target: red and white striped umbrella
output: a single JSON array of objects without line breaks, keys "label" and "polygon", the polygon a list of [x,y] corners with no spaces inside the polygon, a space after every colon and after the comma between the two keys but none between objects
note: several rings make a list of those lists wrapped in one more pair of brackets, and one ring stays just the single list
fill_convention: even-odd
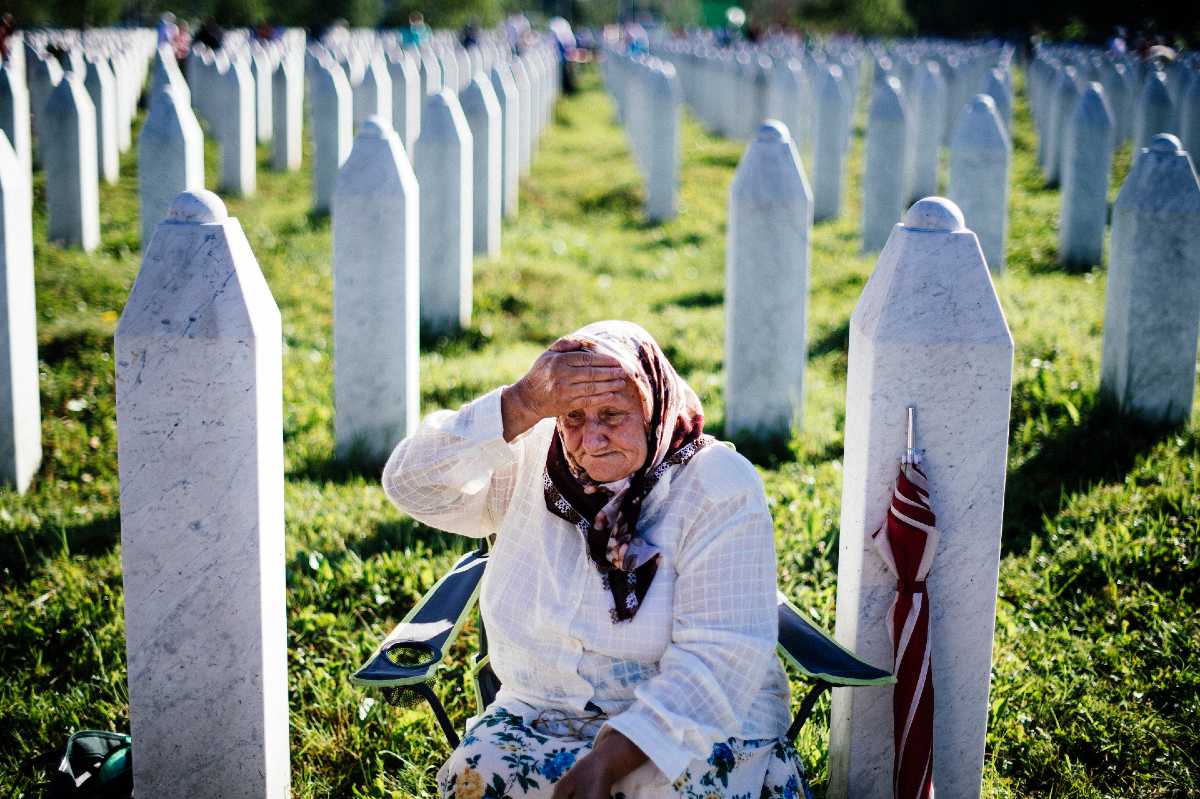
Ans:
[{"label": "red and white striped umbrella", "polygon": [[913,441],[913,410],[909,408],[908,450],[902,462],[885,523],[872,535],[875,546],[897,579],[897,594],[888,616],[889,632],[893,645],[896,681],[893,698],[894,753],[893,796],[897,799],[933,799],[933,719],[934,703],[928,597],[925,581],[932,564],[938,541],[935,516],[930,505],[927,479],[919,465],[920,459]]}]

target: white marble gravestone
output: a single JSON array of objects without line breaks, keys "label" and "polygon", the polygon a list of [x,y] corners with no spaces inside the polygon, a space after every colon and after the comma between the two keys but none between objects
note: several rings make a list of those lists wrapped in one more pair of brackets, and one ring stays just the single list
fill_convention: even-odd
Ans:
[{"label": "white marble gravestone", "polygon": [[100,243],[97,149],[95,112],[81,77],[75,73],[67,73],[47,99],[39,129],[46,182],[46,195],[49,220],[49,239],[70,246],[77,246],[90,253]]},{"label": "white marble gravestone", "polygon": [[652,222],[662,222],[675,218],[678,208],[677,199],[680,169],[681,92],[678,79],[673,66],[663,63],[647,69],[640,78],[640,91],[649,102],[649,106],[643,109],[645,130],[646,218]]},{"label": "white marble gravestone", "polygon": [[997,112],[1003,124],[1011,142],[1012,104],[1011,92],[1008,85],[1004,79],[1004,72],[998,68],[994,68],[988,71],[984,92],[990,95],[995,103]]},{"label": "white marble gravestone", "polygon": [[420,211],[420,312],[422,325],[434,333],[454,332],[470,324],[472,300],[473,184],[472,163],[473,139],[456,95],[446,89],[427,97],[422,112],[422,130],[416,146],[415,170],[421,192]]},{"label": "white marble gravestone", "polygon": [[806,363],[806,332],[813,198],[796,148],[785,125],[771,119],[762,125],[740,161],[730,191],[726,253],[725,430],[730,437],[785,438],[802,420],[804,371]]},{"label": "white marble gravestone", "polygon": [[502,127],[501,110],[490,80],[484,74],[478,74],[469,81],[460,98],[462,110],[470,129],[473,147],[472,161],[473,187],[473,253],[490,258],[499,254],[501,243],[502,196]]},{"label": "white marble gravestone", "polygon": [[4,134],[0,132],[0,483],[25,493],[41,463],[42,452],[31,205],[30,190],[26,170]]},{"label": "white marble gravestone", "polygon": [[117,136],[117,101],[115,81],[107,60],[102,58],[88,61],[86,67],[85,86],[93,105],[96,125],[98,167],[100,176],[110,185],[115,184],[119,177],[119,154]]},{"label": "white marble gravestone", "polygon": [[533,127],[535,98],[529,72],[521,58],[514,58],[509,65],[519,97],[518,107],[520,112],[519,135],[519,172],[521,176],[528,175],[531,163],[534,131]]},{"label": "white marble gravestone", "polygon": [[64,73],[57,59],[53,57],[44,57],[36,55],[27,62],[27,76],[31,111],[33,115],[36,140],[33,155],[35,164],[41,165],[44,147],[42,140],[45,134],[41,126],[46,105],[51,94],[63,79]]},{"label": "white marble gravestone", "polygon": [[399,136],[407,154],[411,154],[420,132],[420,114],[423,101],[419,71],[407,51],[398,50],[388,55],[388,68],[392,90],[392,126]]},{"label": "white marble gravestone", "polygon": [[193,112],[173,86],[165,84],[151,97],[150,110],[138,138],[138,169],[139,207],[142,250],[148,248],[152,235],[167,214],[176,197],[183,191],[198,191],[204,189],[203,133]]},{"label": "white marble gravestone", "polygon": [[869,108],[863,186],[862,248],[864,252],[878,251],[884,246],[894,225],[899,221],[906,204],[904,154],[907,148],[908,126],[906,111],[900,82],[893,76],[876,83]]},{"label": "white marble gravestone", "polygon": [[844,93],[841,84],[841,68],[837,65],[831,65],[819,71],[815,96],[816,126],[813,139],[813,172],[814,220],[820,221],[840,216],[845,183],[844,164],[848,143],[846,132],[851,103]]},{"label": "white marble gravestone", "polygon": [[317,212],[329,211],[339,169],[350,151],[352,144],[352,95],[350,86],[340,66],[331,60],[324,60],[315,65],[311,82],[311,113],[310,124],[313,140],[313,210]]},{"label": "white marble gravestone", "polygon": [[368,116],[378,115],[390,120],[392,116],[392,89],[390,76],[382,54],[376,53],[366,64],[361,79],[352,88],[353,118],[352,125],[355,131]]},{"label": "white marble gravestone", "polygon": [[1066,124],[1062,165],[1059,258],[1060,262],[1075,265],[1099,265],[1102,261],[1104,236],[1108,210],[1107,198],[1111,168],[1114,133],[1114,121],[1100,83],[1092,81],[1081,95]]},{"label": "white marble gravestone", "polygon": [[803,160],[806,147],[810,146],[813,111],[809,91],[807,75],[800,60],[792,58],[777,60],[770,72],[767,108],[767,117],[781,122],[791,134],[798,153]]},{"label": "white marble gravestone", "polygon": [[490,75],[493,86],[501,111],[501,152],[501,180],[502,212],[505,218],[515,218],[519,206],[520,110],[520,101],[515,82],[507,65],[499,62],[492,69]]},{"label": "white marble gravestone", "polygon": [[[442,89],[442,76],[441,67],[436,55],[427,49],[421,48],[419,58],[419,73],[422,91],[425,96],[433,94]],[[422,102],[422,109],[425,103]]]},{"label": "white marble gravestone", "polygon": [[1166,75],[1158,70],[1151,70],[1147,76],[1138,95],[1134,115],[1133,139],[1135,151],[1149,146],[1151,139],[1159,133],[1175,133],[1175,108],[1166,84]]},{"label": "white marble gravestone", "polygon": [[[867,662],[892,671],[892,648],[885,619],[896,591],[896,580],[878,554],[870,538],[884,520],[906,443],[906,407],[915,407],[916,432],[941,537],[927,583],[935,703],[933,768],[938,795],[960,799],[977,799],[980,790],[986,732],[1009,425],[1013,342],[977,241],[952,202],[934,197],[914,203],[889,239],[851,317],[839,555],[836,639]],[[834,688],[831,715],[828,795],[833,799],[892,799],[893,686]]]},{"label": "white marble gravestone", "polygon": [[395,443],[417,430],[419,405],[419,237],[418,184],[398,136],[383,117],[371,117],[361,126],[350,155],[339,172],[332,208],[333,262],[335,431],[338,457],[383,462]]},{"label": "white marble gravestone", "polygon": [[1174,136],[1158,135],[1139,153],[1114,205],[1104,328],[1101,394],[1123,412],[1152,424],[1185,424],[1190,417],[1196,380],[1197,338],[1200,333],[1200,188],[1194,167]]},{"label": "white marble gravestone", "polygon": [[278,171],[297,171],[302,163],[302,136],[304,91],[302,66],[295,60],[285,54],[271,75],[272,87],[272,168]]},{"label": "white marble gravestone", "polygon": [[273,94],[274,86],[274,68],[270,56],[259,47],[253,47],[250,56],[250,64],[254,90],[254,106],[256,141],[265,144],[270,142],[273,136],[274,128],[273,122],[274,108]]},{"label": "white marble gravestone", "polygon": [[221,153],[221,171],[218,186],[220,190],[233,196],[248,197],[253,195],[256,189],[255,114],[255,102],[254,83],[248,66],[241,59],[232,59],[227,70],[217,76],[215,84],[220,96],[219,112],[214,113],[213,125]]},{"label": "white marble gravestone", "polygon": [[[1194,163],[1200,159],[1200,74],[1194,74],[1181,96],[1180,109],[1179,137],[1184,148],[1193,158]],[[4,88],[0,84],[0,99]]]},{"label": "white marble gravestone", "polygon": [[29,94],[22,76],[13,68],[12,64],[5,64],[0,70],[0,132],[4,133],[22,166],[27,182],[31,185],[32,178],[31,123]]},{"label": "white marble gravestone", "polygon": [[181,796],[232,799],[283,799],[289,795],[282,413],[282,348],[280,315],[240,225],[212,192],[181,193],[152,239],[116,331],[116,402],[130,722],[137,754],[133,766],[134,789],[139,796]]},{"label": "white marble gravestone", "polygon": [[942,129],[947,92],[938,64],[931,61],[921,65],[916,74],[914,104],[909,113],[915,138],[913,149],[914,154],[913,175],[910,196],[921,197],[937,194],[939,161],[942,139]]},{"label": "white marble gravestone", "polygon": [[977,237],[989,268],[995,275],[1004,271],[1005,263],[1011,146],[990,94],[978,94],[961,112],[950,142],[950,168],[948,196],[958,206]]},{"label": "white marble gravestone", "polygon": [[1056,187],[1060,184],[1063,143],[1065,136],[1066,125],[1075,107],[1080,93],[1076,70],[1068,65],[1062,69],[1051,96],[1046,133],[1046,159],[1043,170],[1047,186]]},{"label": "white marble gravestone", "polygon": [[153,59],[153,67],[151,71],[150,96],[154,96],[159,88],[165,84],[175,87],[177,96],[191,104],[191,89],[180,70],[172,47],[166,43],[156,49]]}]

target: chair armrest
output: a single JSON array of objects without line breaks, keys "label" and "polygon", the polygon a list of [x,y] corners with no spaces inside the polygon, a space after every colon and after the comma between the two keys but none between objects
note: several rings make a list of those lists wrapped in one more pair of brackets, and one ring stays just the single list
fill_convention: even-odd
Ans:
[{"label": "chair armrest", "polygon": [[887,671],[870,665],[839,644],[827,633],[815,625],[780,592],[778,596],[779,640],[777,649],[781,657],[807,677],[836,686],[883,685],[894,683],[896,677]]},{"label": "chair armrest", "polygon": [[[424,596],[420,601],[383,640],[360,669],[351,676],[351,681],[358,686],[381,688],[413,685],[427,681],[441,664],[450,645],[454,641],[477,599],[488,556],[483,550],[474,550],[461,558]],[[419,663],[398,663],[398,656],[405,651],[418,655]]]}]

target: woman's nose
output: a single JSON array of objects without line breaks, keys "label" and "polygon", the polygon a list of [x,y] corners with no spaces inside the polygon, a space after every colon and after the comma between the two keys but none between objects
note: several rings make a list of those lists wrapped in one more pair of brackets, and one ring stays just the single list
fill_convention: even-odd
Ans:
[{"label": "woman's nose", "polygon": [[592,452],[603,449],[608,443],[607,437],[601,425],[589,422],[585,425],[583,439],[583,445],[586,451]]}]

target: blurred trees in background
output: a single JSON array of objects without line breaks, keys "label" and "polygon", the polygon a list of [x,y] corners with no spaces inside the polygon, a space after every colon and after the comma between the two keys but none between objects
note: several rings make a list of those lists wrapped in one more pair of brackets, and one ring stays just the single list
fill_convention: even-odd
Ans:
[{"label": "blurred trees in background", "polygon": [[966,36],[993,34],[1018,38],[1039,32],[1052,39],[1078,39],[1102,43],[1119,25],[1131,32],[1165,34],[1170,43],[1181,39],[1200,44],[1200,0],[1149,0],[1145,2],[1099,3],[1094,0],[1005,0],[991,3],[978,0],[10,0],[7,6],[22,27],[53,24],[74,27],[153,22],[166,9],[185,19],[215,18],[225,26],[245,26],[262,21],[320,29],[341,18],[354,27],[405,25],[412,11],[421,11],[430,26],[456,28],[472,19],[489,26],[515,10],[529,10],[537,16],[563,15],[577,24],[596,26],[619,18],[650,16],[673,28],[721,20],[727,7],[739,4],[748,14],[748,26],[761,30],[777,25],[794,26],[816,31],[842,31],[877,36],[920,34]]}]

